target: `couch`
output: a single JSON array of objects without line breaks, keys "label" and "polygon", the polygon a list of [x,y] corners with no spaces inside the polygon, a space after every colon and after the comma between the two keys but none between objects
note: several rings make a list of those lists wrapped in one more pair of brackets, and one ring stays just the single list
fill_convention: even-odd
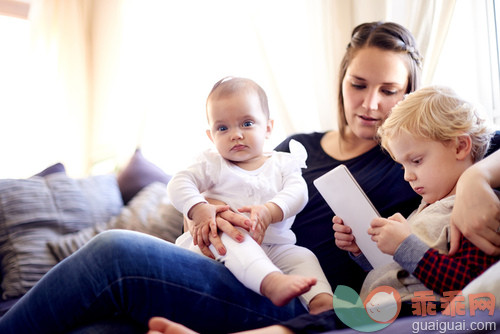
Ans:
[{"label": "couch", "polygon": [[[66,173],[65,167],[59,162],[27,179],[4,179],[0,181],[0,317],[54,265],[74,252],[99,232],[115,228],[134,230],[154,235],[165,240],[173,242],[182,232],[183,219],[181,214],[171,205],[166,193],[166,185],[170,179],[168,175],[144,157],[138,148],[124,169],[116,174],[91,176],[79,179],[70,178]],[[464,289],[464,295],[486,292],[493,292],[496,298],[495,316],[488,318],[500,325],[500,261]],[[395,323],[380,332],[390,333],[398,328],[406,330],[414,321],[409,319],[398,319]],[[111,331],[124,333],[130,329],[126,322],[117,321],[106,324]],[[340,332],[348,334],[355,331],[346,330]],[[441,321],[463,320],[446,318]],[[484,318],[475,319],[468,317],[467,322]]]},{"label": "couch", "polygon": [[166,192],[166,185],[170,179],[168,175],[144,157],[140,149],[137,149],[126,166],[116,174],[100,175],[77,179],[68,176],[63,164],[57,163],[27,179],[0,179],[0,317],[51,268],[60,261],[75,251],[99,232],[112,228],[127,229],[148,233],[172,242],[182,233],[182,215],[170,204]]}]

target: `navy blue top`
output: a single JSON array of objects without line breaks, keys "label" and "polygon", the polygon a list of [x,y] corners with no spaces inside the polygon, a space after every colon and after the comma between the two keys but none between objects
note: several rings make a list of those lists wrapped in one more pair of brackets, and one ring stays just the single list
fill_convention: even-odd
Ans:
[{"label": "navy blue top", "polygon": [[[421,197],[413,191],[409,184],[404,179],[404,172],[401,166],[397,163],[378,145],[367,152],[355,158],[343,161],[337,160],[326,154],[321,147],[320,142],[325,133],[316,133],[292,135],[276,147],[276,150],[288,152],[288,142],[292,139],[299,141],[308,151],[307,168],[303,170],[303,176],[308,186],[309,201],[305,208],[297,215],[292,228],[297,238],[297,245],[306,247],[315,253],[333,289],[339,284],[346,285],[359,291],[365,276],[364,271],[349,257],[348,253],[340,249],[335,245],[334,232],[332,228],[332,219],[334,214],[328,205],[312,183],[315,179],[341,164],[346,165],[379,212],[383,218],[399,212],[406,217],[421,203]],[[500,147],[500,132],[498,132],[492,142],[491,152]]]}]

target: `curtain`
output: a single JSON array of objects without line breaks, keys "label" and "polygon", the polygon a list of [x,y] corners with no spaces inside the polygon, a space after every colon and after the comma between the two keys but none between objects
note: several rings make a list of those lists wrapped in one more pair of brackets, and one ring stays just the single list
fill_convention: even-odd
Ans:
[{"label": "curtain", "polygon": [[42,91],[40,105],[59,110],[53,117],[57,117],[60,125],[52,128],[61,140],[57,153],[74,174],[85,174],[102,170],[115,170],[123,165],[138,146],[147,157],[169,173],[185,166],[201,149],[212,145],[206,136],[205,98],[215,82],[226,75],[247,76],[260,83],[269,95],[271,112],[275,122],[275,131],[267,147],[272,148],[288,135],[297,132],[324,131],[335,127],[338,66],[354,26],[364,21],[389,20],[403,24],[414,33],[424,56],[424,82],[431,82],[456,0],[409,0],[401,1],[379,0],[271,0],[164,1],[160,0],[33,0],[30,13],[37,49],[43,51],[45,78],[50,84],[38,83]]},{"label": "curtain", "polygon": [[424,59],[423,66],[422,85],[432,84],[436,68],[453,14],[456,0],[407,0],[403,1],[385,0],[363,0],[335,1],[323,0],[310,2],[322,20],[321,32],[323,36],[319,42],[324,45],[322,52],[325,56],[324,62],[327,66],[327,77],[330,81],[320,79],[326,89],[325,93],[336,98],[328,101],[328,108],[320,109],[318,115],[323,130],[327,130],[333,121],[331,111],[336,109],[336,99],[338,92],[338,68],[354,27],[364,22],[381,21],[391,21],[396,22],[408,28],[414,36]]},{"label": "curtain", "polygon": [[102,126],[106,124],[99,111],[106,107],[102,104],[102,94],[107,94],[110,89],[107,84],[117,74],[112,72],[112,67],[104,64],[109,57],[115,56],[118,49],[104,47],[111,41],[119,39],[119,31],[112,29],[118,27],[119,17],[120,1],[109,0],[105,1],[91,0],[32,0],[30,8],[31,35],[33,48],[33,86],[30,92],[34,95],[33,114],[41,113],[44,120],[38,125],[44,132],[44,137],[39,139],[45,143],[41,153],[52,162],[63,161],[69,172],[78,175],[85,175],[99,159],[101,147],[106,147],[107,132]]}]

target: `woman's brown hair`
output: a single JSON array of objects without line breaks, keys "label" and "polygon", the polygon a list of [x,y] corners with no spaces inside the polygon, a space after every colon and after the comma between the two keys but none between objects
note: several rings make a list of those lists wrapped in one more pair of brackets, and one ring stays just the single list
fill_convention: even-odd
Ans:
[{"label": "woman's brown hair", "polygon": [[406,93],[414,92],[419,86],[422,58],[417,48],[415,40],[410,31],[404,27],[396,23],[390,22],[372,22],[361,24],[354,28],[351,36],[351,40],[348,45],[340,66],[339,77],[338,110],[338,122],[339,132],[342,137],[344,136],[347,123],[345,115],[342,84],[348,68],[352,60],[360,49],[367,47],[375,47],[384,50],[407,54],[408,78],[408,83]]}]

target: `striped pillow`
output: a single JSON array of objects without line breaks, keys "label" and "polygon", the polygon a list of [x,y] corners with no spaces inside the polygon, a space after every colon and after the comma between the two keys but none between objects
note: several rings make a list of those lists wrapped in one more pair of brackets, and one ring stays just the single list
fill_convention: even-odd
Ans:
[{"label": "striped pillow", "polygon": [[20,296],[27,292],[57,261],[51,253],[47,246],[47,242],[67,233],[72,233],[96,224],[106,222],[113,216],[119,213],[123,204],[115,175],[103,175],[80,179],[72,179],[64,173],[55,173],[43,177],[37,176],[27,179],[8,179],[0,180],[0,255],[2,298],[7,299]]}]

